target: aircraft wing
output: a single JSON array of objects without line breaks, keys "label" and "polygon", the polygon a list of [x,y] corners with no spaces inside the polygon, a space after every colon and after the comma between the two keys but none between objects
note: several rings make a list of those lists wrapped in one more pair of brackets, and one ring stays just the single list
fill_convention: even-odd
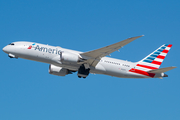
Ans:
[{"label": "aircraft wing", "polygon": [[80,54],[83,58],[87,59],[86,63],[88,63],[90,65],[95,67],[101,58],[106,56],[113,52],[118,50],[127,44],[133,41],[138,38],[142,37],[144,35],[140,35],[142,36],[132,37],[127,39],[111,45],[98,49],[87,52],[82,53]]}]

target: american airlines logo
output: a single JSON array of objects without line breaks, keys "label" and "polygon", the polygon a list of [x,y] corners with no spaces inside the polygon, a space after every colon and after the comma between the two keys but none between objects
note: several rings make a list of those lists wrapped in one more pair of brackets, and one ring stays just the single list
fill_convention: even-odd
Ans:
[{"label": "american airlines logo", "polygon": [[27,48],[28,49],[30,49],[36,44],[34,43]]},{"label": "american airlines logo", "polygon": [[56,49],[58,48],[54,49],[45,47],[41,47],[38,45],[35,46],[35,43],[34,43],[27,48],[28,49],[32,49],[33,47],[35,51],[36,50],[44,52],[53,54],[57,54],[60,55],[61,54],[61,50]]}]

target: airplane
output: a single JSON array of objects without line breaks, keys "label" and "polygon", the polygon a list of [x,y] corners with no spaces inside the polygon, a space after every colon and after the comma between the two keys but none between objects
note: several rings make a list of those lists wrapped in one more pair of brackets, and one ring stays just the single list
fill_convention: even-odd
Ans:
[{"label": "airplane", "polygon": [[61,76],[65,76],[72,73],[77,72],[77,76],[80,78],[86,78],[90,73],[97,74],[102,74],[122,78],[158,78],[169,77],[164,73],[175,68],[174,66],[170,67],[163,68],[159,68],[167,54],[172,46],[172,44],[165,44],[161,46],[143,59],[137,62],[131,62],[113,58],[107,56],[111,53],[115,51],[119,51],[119,49],[131,42],[143,36],[143,35],[139,36],[133,37],[127,39],[108,46],[104,47],[94,50],[86,52],[82,52],[63,48],[58,46],[57,47],[38,43],[34,42],[26,42],[22,41],[16,42],[11,43],[3,48],[3,51],[8,54],[9,58],[21,58],[41,62],[50,64],[49,67],[49,73],[53,75]]}]

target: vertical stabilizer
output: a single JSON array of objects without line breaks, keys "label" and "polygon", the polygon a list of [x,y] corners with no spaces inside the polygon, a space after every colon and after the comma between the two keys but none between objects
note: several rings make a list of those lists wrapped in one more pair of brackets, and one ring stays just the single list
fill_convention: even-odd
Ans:
[{"label": "vertical stabilizer", "polygon": [[137,64],[135,68],[136,69],[144,71],[148,71],[156,69],[158,69],[162,63],[167,54],[172,46],[171,44],[165,44],[163,45],[153,52],[143,59],[141,61],[137,62]]}]

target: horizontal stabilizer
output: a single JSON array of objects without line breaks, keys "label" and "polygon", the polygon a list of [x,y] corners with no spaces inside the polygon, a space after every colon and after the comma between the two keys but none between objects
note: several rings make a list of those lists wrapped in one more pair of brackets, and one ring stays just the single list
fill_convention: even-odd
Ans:
[{"label": "horizontal stabilizer", "polygon": [[177,67],[165,67],[167,68],[162,68],[148,71],[148,73],[163,73],[171,70]]}]

